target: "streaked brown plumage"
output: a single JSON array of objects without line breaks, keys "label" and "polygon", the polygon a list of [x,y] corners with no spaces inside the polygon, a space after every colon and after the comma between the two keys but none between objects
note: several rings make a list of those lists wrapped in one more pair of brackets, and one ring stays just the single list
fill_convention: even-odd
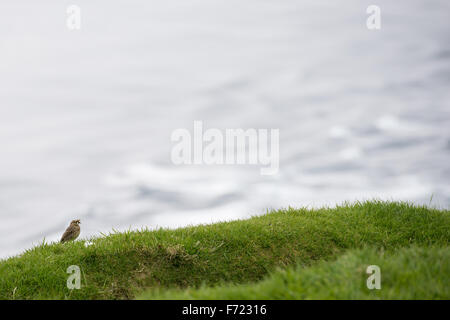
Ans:
[{"label": "streaked brown plumage", "polygon": [[80,232],[80,228],[79,223],[80,225],[80,220],[78,219],[71,221],[71,222],[69,226],[64,233],[60,241],[61,243],[74,240],[79,236]]}]

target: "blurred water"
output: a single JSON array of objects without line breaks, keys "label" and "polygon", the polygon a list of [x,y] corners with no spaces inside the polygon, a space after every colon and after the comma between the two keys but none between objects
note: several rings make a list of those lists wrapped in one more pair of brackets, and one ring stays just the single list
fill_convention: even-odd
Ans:
[{"label": "blurred water", "polygon": [[[82,238],[116,229],[165,226],[169,227],[246,217],[264,212],[268,208],[332,205],[347,200],[376,198],[427,203],[448,209],[450,202],[450,89],[449,1],[377,1],[382,13],[382,29],[370,32],[365,26],[367,1],[238,0],[216,1],[201,0],[181,1],[9,1],[0,3],[0,257],[18,253],[45,238],[49,241],[57,241],[71,219],[81,218]],[[275,176],[261,176],[256,166],[175,166],[170,163],[171,132],[179,127],[192,130],[193,120],[202,120],[207,128],[280,128],[280,173]],[[82,11],[82,30],[70,32],[66,27],[66,9],[69,4],[78,4]]]}]

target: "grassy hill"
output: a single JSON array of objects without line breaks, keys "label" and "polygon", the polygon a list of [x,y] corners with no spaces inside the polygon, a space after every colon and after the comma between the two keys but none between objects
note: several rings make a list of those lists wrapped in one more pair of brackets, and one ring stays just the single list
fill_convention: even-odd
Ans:
[{"label": "grassy hill", "polygon": [[[279,210],[246,220],[189,227],[173,230],[140,231],[111,234],[105,237],[60,244],[41,244],[16,257],[0,261],[0,299],[126,299],[135,298],[168,299],[177,298],[263,299],[344,298],[395,298],[450,299],[449,263],[450,215],[448,210],[439,210],[402,203],[391,203],[374,201],[345,205],[330,209],[293,209]],[[373,264],[381,266],[382,290],[367,290],[365,267]],[[81,290],[69,290],[66,285],[68,275],[65,270],[72,265],[80,266],[82,273]]]},{"label": "grassy hill", "polygon": [[[253,284],[229,285],[184,289],[153,289],[139,296],[139,299],[215,299],[221,300],[236,299],[248,300],[253,299],[271,300],[276,299],[288,300],[293,299],[450,299],[450,249],[434,247],[426,248],[411,247],[407,248],[396,249],[391,252],[378,251],[372,248],[350,250],[332,261],[323,261],[313,266],[307,267],[300,265],[283,270],[278,270],[262,281]],[[366,272],[367,265],[376,265],[380,267],[382,283],[380,290],[368,290],[366,283],[369,276]]]}]

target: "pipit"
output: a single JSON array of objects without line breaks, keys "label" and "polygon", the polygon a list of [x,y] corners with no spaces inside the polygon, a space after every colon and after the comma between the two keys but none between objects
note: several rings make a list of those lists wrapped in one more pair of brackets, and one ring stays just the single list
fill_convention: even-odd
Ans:
[{"label": "pipit", "polygon": [[79,236],[80,232],[80,228],[79,223],[80,225],[80,220],[73,220],[65,231],[60,241],[61,243],[74,240]]}]

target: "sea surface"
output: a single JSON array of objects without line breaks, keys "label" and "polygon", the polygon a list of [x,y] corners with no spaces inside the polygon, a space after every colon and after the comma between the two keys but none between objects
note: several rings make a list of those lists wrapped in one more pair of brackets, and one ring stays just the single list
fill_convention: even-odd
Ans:
[{"label": "sea surface", "polygon": [[[0,2],[0,258],[18,254],[38,243],[57,241],[72,219],[81,219],[81,239],[119,230],[181,226],[250,217],[274,208],[334,206],[343,202],[368,199],[401,200],[443,208],[450,206],[450,0],[369,1],[271,0],[88,1],[10,0]],[[260,174],[260,166],[248,165],[209,166],[205,165],[174,165],[171,161],[171,133],[180,127],[192,131],[195,120],[203,121],[205,128],[280,129],[280,166],[278,175],[266,176]],[[381,30],[368,30],[366,9],[371,3],[381,7]],[[66,25],[68,5],[77,4],[81,10],[81,30],[69,30]]]}]

